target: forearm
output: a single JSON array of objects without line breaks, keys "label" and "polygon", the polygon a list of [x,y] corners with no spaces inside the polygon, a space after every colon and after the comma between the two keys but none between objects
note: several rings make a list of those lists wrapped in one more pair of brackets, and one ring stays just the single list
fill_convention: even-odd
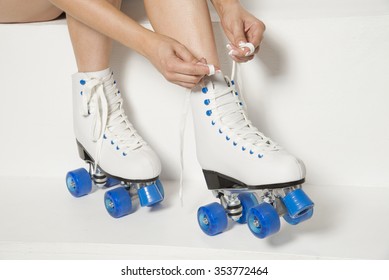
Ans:
[{"label": "forearm", "polygon": [[76,19],[103,34],[115,40],[145,56],[147,51],[147,46],[150,45],[150,41],[153,37],[154,33],[145,28],[113,6],[109,2],[102,0],[49,0],[55,5]]}]

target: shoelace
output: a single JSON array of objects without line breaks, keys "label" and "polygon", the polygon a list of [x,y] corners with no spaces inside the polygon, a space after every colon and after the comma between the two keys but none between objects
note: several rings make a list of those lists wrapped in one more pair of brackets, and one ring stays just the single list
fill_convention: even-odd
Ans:
[{"label": "shoelace", "polygon": [[252,124],[248,118],[244,109],[242,99],[240,99],[237,92],[233,81],[226,77],[225,76],[226,82],[231,86],[208,95],[209,102],[209,108],[212,112],[213,119],[218,123],[221,124],[219,128],[221,133],[228,130],[228,138],[235,139],[239,145],[240,143],[250,148],[252,152],[259,152],[263,151],[276,150],[279,148],[278,144],[267,137],[255,127]]},{"label": "shoelace", "polygon": [[93,118],[91,130],[91,137],[94,142],[96,142],[96,148],[94,170],[95,173],[101,158],[101,151],[103,140],[108,137],[104,134],[107,130],[113,135],[112,144],[115,144],[117,149],[121,151],[123,156],[126,156],[129,151],[135,150],[143,146],[145,142],[136,131],[132,125],[128,120],[123,108],[123,100],[117,87],[112,74],[108,76],[100,79],[94,78],[87,80],[82,97],[83,98],[82,107],[84,116],[92,115]]}]

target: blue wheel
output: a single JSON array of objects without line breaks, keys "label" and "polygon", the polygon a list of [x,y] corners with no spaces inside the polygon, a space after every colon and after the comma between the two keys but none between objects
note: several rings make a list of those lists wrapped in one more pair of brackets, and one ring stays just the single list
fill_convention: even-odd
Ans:
[{"label": "blue wheel", "polygon": [[288,214],[285,214],[283,217],[286,222],[292,225],[296,225],[311,218],[313,214],[313,208],[310,208],[309,210],[302,215],[299,216],[295,218],[290,217]]},{"label": "blue wheel", "polygon": [[115,218],[118,218],[127,215],[131,212],[132,208],[132,204],[131,197],[128,191],[123,187],[119,187],[112,190],[106,192],[104,197],[105,205],[106,209],[111,216]]},{"label": "blue wheel", "polygon": [[280,220],[278,214],[271,204],[266,203],[262,203],[250,209],[248,213],[247,220],[248,226],[251,232],[257,237],[262,239],[275,233],[279,231],[280,227]]},{"label": "blue wheel", "polygon": [[66,176],[66,184],[69,191],[74,197],[80,197],[86,195],[90,193],[92,189],[92,181],[90,175],[87,170],[83,168],[82,168],[77,169],[72,171],[69,171]]},{"label": "blue wheel", "polygon": [[200,226],[204,233],[211,236],[221,233],[226,229],[228,225],[228,221],[226,213],[224,207],[220,204],[215,202],[204,206],[200,207],[197,214],[198,222]]},{"label": "blue wheel", "polygon": [[258,203],[257,199],[253,193],[240,193],[238,196],[242,206],[242,215],[237,222],[242,224],[247,223],[247,215],[250,209],[251,208],[257,205]]},{"label": "blue wheel", "polygon": [[292,218],[296,218],[300,216],[302,216],[309,211],[309,209],[313,208],[314,204],[311,200],[305,193],[302,189],[296,189],[286,195],[282,200],[286,207],[289,215]]},{"label": "blue wheel", "polygon": [[155,183],[142,187],[138,190],[138,195],[141,207],[147,206],[151,206],[157,203],[162,201],[163,199],[164,194],[162,185],[159,181],[159,183],[155,182]]},{"label": "blue wheel", "polygon": [[160,180],[158,179],[157,178],[155,185],[156,183],[156,185],[162,196],[162,199],[164,199],[165,195],[163,186]]}]

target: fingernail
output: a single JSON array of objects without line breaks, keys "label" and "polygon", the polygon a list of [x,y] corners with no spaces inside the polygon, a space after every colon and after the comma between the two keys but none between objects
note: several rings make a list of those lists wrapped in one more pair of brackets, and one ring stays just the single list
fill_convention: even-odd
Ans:
[{"label": "fingernail", "polygon": [[209,69],[209,73],[208,76],[211,76],[215,74],[216,70],[214,65],[210,64],[207,65]]},{"label": "fingernail", "polygon": [[232,50],[232,46],[229,44],[227,44],[226,47],[227,49]]},{"label": "fingernail", "polygon": [[230,50],[230,52],[228,54],[231,56],[235,55],[235,56],[239,54],[236,50]]},{"label": "fingernail", "polygon": [[242,41],[239,42],[239,47],[245,46],[246,42]]}]

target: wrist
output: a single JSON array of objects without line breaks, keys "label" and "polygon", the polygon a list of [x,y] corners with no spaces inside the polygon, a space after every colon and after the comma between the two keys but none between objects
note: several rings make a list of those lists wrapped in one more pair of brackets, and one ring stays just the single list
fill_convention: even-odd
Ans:
[{"label": "wrist", "polygon": [[146,28],[142,27],[142,29],[137,32],[134,37],[137,40],[133,40],[133,44],[132,49],[134,50],[141,55],[147,58],[149,57],[150,53],[154,51],[155,49],[155,45],[156,39],[155,41],[156,34],[152,31]]},{"label": "wrist", "polygon": [[224,13],[227,10],[231,8],[236,8],[236,6],[240,6],[240,1],[238,0],[211,0],[212,3],[215,9],[219,15],[221,17]]}]

